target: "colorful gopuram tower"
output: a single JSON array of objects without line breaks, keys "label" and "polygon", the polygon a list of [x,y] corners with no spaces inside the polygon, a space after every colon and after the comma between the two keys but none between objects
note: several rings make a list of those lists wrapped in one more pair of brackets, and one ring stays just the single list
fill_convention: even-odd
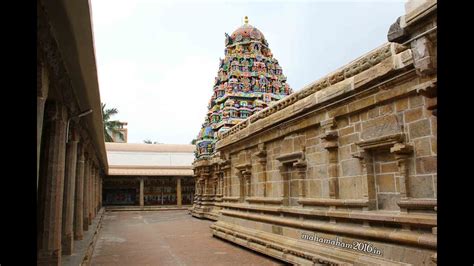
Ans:
[{"label": "colorful gopuram tower", "polygon": [[249,18],[245,17],[245,23],[230,35],[225,34],[225,58],[220,60],[218,74],[215,79],[212,96],[209,102],[208,109],[205,119],[196,141],[196,159],[208,158],[214,153],[215,143],[219,139],[219,135],[253,114],[267,107],[270,103],[279,100],[293,92],[287,83],[277,59],[273,58],[270,48],[262,32],[247,22]]}]

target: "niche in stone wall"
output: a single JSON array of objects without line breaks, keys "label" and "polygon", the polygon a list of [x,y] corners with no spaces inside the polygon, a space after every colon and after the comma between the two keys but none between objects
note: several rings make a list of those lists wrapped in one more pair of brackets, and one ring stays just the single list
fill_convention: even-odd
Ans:
[{"label": "niche in stone wall", "polygon": [[302,151],[294,152],[281,155],[276,158],[280,163],[279,171],[280,173],[282,182],[279,183],[281,187],[283,201],[283,205],[290,206],[297,206],[299,205],[298,201],[304,197],[304,193],[305,189],[304,185],[306,177],[306,169],[307,165],[305,161],[304,150],[304,146]]},{"label": "niche in stone wall", "polygon": [[399,210],[397,203],[400,199],[400,193],[396,178],[398,174],[398,170],[397,161],[394,154],[390,153],[389,148],[385,149],[376,150],[372,151],[372,162],[375,185],[375,189],[377,197],[377,209],[382,210]]},{"label": "niche in stone wall", "polygon": [[240,202],[244,202],[246,198],[252,197],[251,192],[251,179],[252,175],[251,170],[251,164],[241,164],[234,167],[238,170],[237,176],[239,180],[239,200]]},{"label": "niche in stone wall", "polygon": [[405,143],[405,134],[399,133],[361,141],[357,143],[362,152],[353,155],[361,160],[365,185],[364,197],[369,201],[369,209],[386,210],[400,210],[399,203],[401,199],[406,199],[407,195],[407,189],[406,180],[408,179],[407,160],[411,155],[413,150],[411,146]]}]

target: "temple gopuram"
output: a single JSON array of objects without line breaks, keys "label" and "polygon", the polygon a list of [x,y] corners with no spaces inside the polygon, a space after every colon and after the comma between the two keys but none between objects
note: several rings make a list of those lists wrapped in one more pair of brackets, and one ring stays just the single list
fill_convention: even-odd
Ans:
[{"label": "temple gopuram", "polygon": [[197,160],[208,158],[214,154],[214,147],[219,135],[250,116],[266,107],[272,102],[279,100],[293,92],[287,83],[277,59],[274,58],[262,32],[248,23],[249,18],[245,17],[245,24],[233,32],[230,36],[226,33],[225,46],[225,58],[220,60],[218,73],[214,83],[213,94],[209,102],[207,116],[196,141],[196,156]]},{"label": "temple gopuram", "polygon": [[214,83],[213,94],[208,105],[208,111],[201,130],[197,136],[194,168],[196,180],[196,188],[195,201],[191,212],[194,216],[207,218],[215,220],[218,209],[213,202],[222,201],[222,176],[204,176],[200,174],[209,166],[217,170],[222,166],[218,164],[219,159],[215,151],[215,145],[222,134],[266,107],[292,93],[290,86],[286,83],[286,79],[278,62],[273,56],[267,41],[261,31],[247,23],[249,17],[245,16],[244,24],[230,35],[225,34],[225,58],[220,60],[218,73]]},{"label": "temple gopuram", "polygon": [[[399,17],[388,30],[387,42],[293,93],[288,87],[260,32],[246,24],[226,39],[226,57],[222,62],[208,114],[197,144],[196,159],[193,164],[196,188],[195,199],[191,214],[196,217],[214,220],[210,230],[214,236],[292,264],[301,265],[435,265],[437,261],[437,15],[437,0],[411,1],[405,4],[405,14]],[[259,57],[244,57],[256,50]],[[242,97],[246,92],[262,98]],[[263,109],[256,112],[259,103]]]}]

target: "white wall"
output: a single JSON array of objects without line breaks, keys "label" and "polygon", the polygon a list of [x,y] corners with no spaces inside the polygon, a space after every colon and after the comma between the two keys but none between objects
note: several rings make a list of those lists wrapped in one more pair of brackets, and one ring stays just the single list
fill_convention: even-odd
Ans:
[{"label": "white wall", "polygon": [[124,165],[157,166],[191,166],[194,159],[194,154],[190,152],[191,153],[181,153],[139,152],[117,151],[107,151],[108,162],[110,166]]}]

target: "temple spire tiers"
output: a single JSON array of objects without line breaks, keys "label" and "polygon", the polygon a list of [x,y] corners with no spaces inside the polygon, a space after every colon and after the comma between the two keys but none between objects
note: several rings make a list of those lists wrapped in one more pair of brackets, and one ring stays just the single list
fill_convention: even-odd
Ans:
[{"label": "temple spire tiers", "polygon": [[292,90],[287,83],[277,59],[275,59],[262,32],[248,23],[247,15],[244,19],[244,24],[230,35],[225,34],[225,58],[220,60],[218,73],[214,82],[213,93],[209,102],[208,109],[202,128],[198,135],[196,145],[196,159],[208,158],[213,155],[216,142],[221,134],[257,112],[267,107],[271,102],[275,102],[292,93]]},{"label": "temple spire tiers", "polygon": [[[219,209],[214,202],[222,202],[226,197],[232,186],[228,181],[233,170],[229,166],[229,158],[221,158],[219,154],[215,152],[215,144],[220,138],[222,134],[277,101],[292,93],[292,90],[288,84],[277,59],[273,57],[267,41],[261,31],[249,24],[249,18],[245,16],[243,25],[236,29],[231,35],[225,33],[225,43],[224,58],[220,59],[218,72],[214,82],[213,91],[208,107],[208,111],[196,140],[196,147],[194,168],[197,188],[196,199],[192,213],[196,216],[217,219]],[[261,184],[252,184],[252,171],[239,171],[242,179],[242,196],[239,200],[241,201],[252,196],[255,192],[255,186],[261,186]],[[259,167],[259,172],[266,167],[263,158]]]}]

